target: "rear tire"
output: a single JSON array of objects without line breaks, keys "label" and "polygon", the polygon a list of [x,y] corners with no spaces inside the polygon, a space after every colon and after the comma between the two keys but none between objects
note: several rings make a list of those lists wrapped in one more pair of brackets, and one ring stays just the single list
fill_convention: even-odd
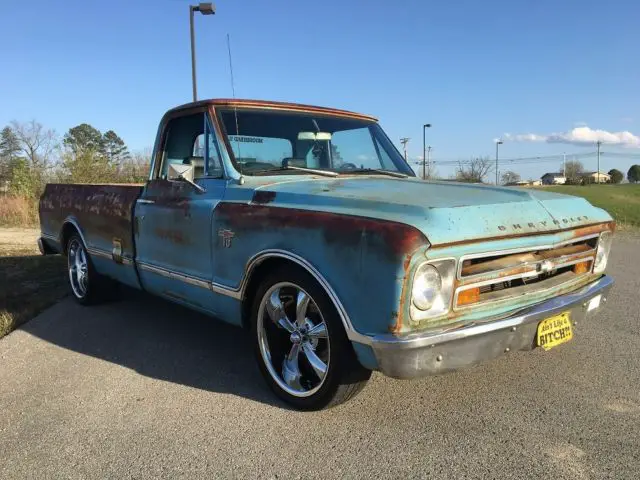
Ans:
[{"label": "rear tire", "polygon": [[251,313],[251,335],[259,368],[267,383],[277,396],[299,410],[316,410],[333,407],[352,398],[363,389],[372,372],[361,366],[346,335],[342,322],[333,303],[322,287],[307,272],[293,266],[285,266],[269,274],[258,288]]},{"label": "rear tire", "polygon": [[99,303],[105,301],[113,295],[115,285],[113,281],[97,273],[95,269],[82,239],[79,234],[75,233],[69,237],[66,247],[68,271],[70,289],[72,295],[77,302],[83,305],[90,305]]}]

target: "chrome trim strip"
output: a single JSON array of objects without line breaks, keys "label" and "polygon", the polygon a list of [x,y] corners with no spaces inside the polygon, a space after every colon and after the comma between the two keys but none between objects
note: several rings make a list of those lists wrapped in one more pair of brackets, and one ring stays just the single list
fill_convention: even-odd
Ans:
[{"label": "chrome trim strip", "polygon": [[[493,278],[480,282],[465,284],[457,288],[457,292],[467,290],[473,288],[502,283],[507,281],[532,277],[535,277],[543,273],[536,270],[533,270],[528,272],[502,277]],[[583,257],[576,260],[571,261],[558,264],[554,263],[553,270],[568,267],[583,262],[594,262],[594,255]],[[542,263],[544,260],[536,262],[522,264],[522,266],[533,266]],[[548,259],[553,262],[556,259]],[[498,270],[495,272],[504,271],[502,270]],[[511,268],[519,268],[517,266]],[[560,259],[564,257],[557,257]]]},{"label": "chrome trim strip", "polygon": [[141,198],[136,200],[136,203],[147,204],[155,204],[155,201]]},{"label": "chrome trim strip", "polygon": [[99,257],[106,258],[111,260],[112,256],[110,252],[105,251],[101,249],[91,247],[87,247],[87,253]]},{"label": "chrome trim strip", "polygon": [[209,281],[204,280],[173,271],[165,268],[138,261],[136,263],[139,268],[168,278],[178,280],[191,285],[210,290],[211,285]]},{"label": "chrome trim strip", "polygon": [[[113,261],[113,257],[112,252],[106,251],[102,249],[93,247],[87,247],[87,252],[91,255],[97,256],[103,258],[108,259]],[[129,266],[133,264],[133,258],[122,256],[122,262],[113,262],[115,263]]]},{"label": "chrome trim strip", "polygon": [[516,254],[517,253],[531,252],[541,250],[548,250],[557,248],[567,244],[575,243],[599,237],[601,233],[598,233],[566,240],[552,244],[546,244],[535,246],[484,252],[464,255],[460,258],[458,266],[457,277],[458,280],[473,278],[473,276],[463,277],[461,276],[462,266],[464,261],[474,259],[496,256]]},{"label": "chrome trim strip", "polygon": [[237,300],[242,300],[243,296],[243,292],[238,289],[234,289],[218,283],[211,282],[210,287],[212,292],[228,296]]},{"label": "chrome trim strip", "polygon": [[[495,275],[497,279],[500,277],[500,273],[519,268],[530,267],[543,263],[545,261],[550,261],[555,263],[569,257],[573,257],[577,255],[582,255],[585,257],[594,257],[597,249],[592,249],[587,251],[564,255],[530,262],[522,262],[512,266],[489,271],[472,275],[468,275],[459,280],[466,283],[464,284],[471,283],[474,278],[490,276]],[[565,262],[557,265],[555,268],[559,268],[573,264]]]},{"label": "chrome trim strip", "polygon": [[[545,286],[543,280],[541,287],[536,289],[521,293],[519,296],[509,295],[510,288],[505,289],[505,296],[503,297],[486,300],[482,300],[474,303],[461,306],[457,306],[458,297],[461,289],[456,290],[454,297],[454,301],[453,310],[457,312],[463,312],[468,311],[491,304],[498,304],[512,301],[516,298],[521,299],[533,295],[544,294],[555,289],[562,288],[573,283],[579,283],[587,274],[581,274],[581,275],[558,284],[550,286]],[[547,280],[551,280],[556,277],[552,277]],[[521,288],[519,287],[511,287],[514,288]]]}]

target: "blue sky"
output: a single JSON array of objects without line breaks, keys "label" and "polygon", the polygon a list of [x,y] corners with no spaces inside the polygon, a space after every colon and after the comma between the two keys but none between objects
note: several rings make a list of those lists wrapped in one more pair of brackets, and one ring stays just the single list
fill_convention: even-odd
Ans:
[{"label": "blue sky", "polygon": [[[231,97],[226,35],[231,35],[237,97],[291,101],[339,107],[376,115],[396,145],[402,136],[410,137],[409,155],[413,161],[422,154],[422,123],[431,122],[428,138],[434,160],[449,160],[480,155],[495,156],[494,138],[504,137],[499,156],[507,158],[596,151],[592,141],[604,138],[602,170],[616,167],[625,171],[632,162],[640,164],[640,63],[638,59],[640,3],[636,1],[587,2],[574,0],[409,2],[355,1],[290,2],[274,0],[267,2],[238,0],[217,2],[217,15],[196,18],[199,97]],[[3,46],[3,71],[0,75],[0,127],[14,119],[25,121],[34,118],[61,133],[84,121],[102,130],[114,129],[134,151],[151,146],[160,115],[172,106],[191,100],[188,13],[188,0],[40,1],[23,2],[3,0],[0,6],[0,41]],[[520,165],[515,168],[524,177],[535,177],[558,168],[557,161]],[[437,173],[446,177],[452,173],[452,166],[440,166]],[[586,168],[595,170],[595,156],[584,159]],[[637,157],[607,156],[606,152],[619,152]]]}]

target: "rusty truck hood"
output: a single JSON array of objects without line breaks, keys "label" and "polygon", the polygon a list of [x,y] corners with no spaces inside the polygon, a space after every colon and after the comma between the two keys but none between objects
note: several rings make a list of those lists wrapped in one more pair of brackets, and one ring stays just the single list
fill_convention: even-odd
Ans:
[{"label": "rusty truck hood", "polygon": [[541,189],[526,189],[499,187],[443,181],[422,181],[414,178],[402,179],[376,176],[324,178],[301,178],[299,181],[289,176],[272,179],[272,183],[264,182],[256,189],[253,202],[276,206],[361,216],[404,223],[416,227],[428,238],[432,245],[438,245],[513,235],[542,233],[610,221],[610,217],[606,211],[595,207],[582,198],[548,192]]}]

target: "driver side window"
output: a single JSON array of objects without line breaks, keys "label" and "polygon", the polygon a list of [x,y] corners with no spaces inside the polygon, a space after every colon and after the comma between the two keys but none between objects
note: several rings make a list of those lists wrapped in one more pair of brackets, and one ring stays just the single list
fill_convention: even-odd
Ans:
[{"label": "driver side window", "polygon": [[180,165],[190,165],[193,169],[193,178],[214,177],[223,178],[223,171],[216,139],[214,134],[205,122],[205,112],[173,118],[167,125],[162,154],[162,164],[158,174],[160,178],[167,179],[169,175],[169,166],[173,164]]}]

